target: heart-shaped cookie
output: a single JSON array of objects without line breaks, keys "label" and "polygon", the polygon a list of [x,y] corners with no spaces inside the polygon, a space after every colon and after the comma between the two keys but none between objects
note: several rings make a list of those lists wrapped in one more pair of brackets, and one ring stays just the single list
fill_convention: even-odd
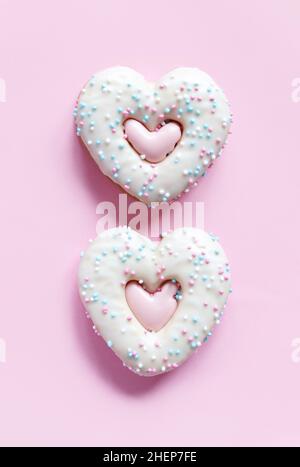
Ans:
[{"label": "heart-shaped cookie", "polygon": [[[104,338],[107,344],[125,364],[130,369],[140,375],[149,376],[160,374],[178,367],[210,336],[213,326],[219,323],[230,291],[230,277],[227,259],[217,239],[201,230],[190,228],[178,229],[164,236],[160,242],[154,242],[127,227],[119,227],[104,232],[93,241],[82,255],[79,272],[79,282],[80,294],[88,316],[92,319],[95,331]],[[152,312],[150,307],[137,315],[131,308],[126,289],[133,281],[144,286],[148,293],[161,293],[165,283],[178,287],[175,296],[177,303],[176,310],[172,310],[167,302],[170,298],[170,288],[165,298],[160,300],[160,307],[165,301],[169,314],[168,319],[163,318],[159,326],[149,331],[149,319],[145,321],[141,316]],[[133,306],[143,306],[143,300]],[[172,289],[171,298],[175,297]],[[155,309],[156,315],[159,310]]]},{"label": "heart-shaped cookie", "polygon": [[[171,201],[196,184],[199,177],[204,175],[206,171],[220,154],[226,140],[231,121],[231,116],[227,100],[223,92],[207,74],[195,68],[179,68],[167,74],[156,83],[148,83],[142,75],[129,68],[123,67],[116,67],[98,73],[92,77],[80,93],[75,109],[75,118],[77,131],[95,161],[104,174],[120,185],[124,190],[148,204],[153,201]],[[138,123],[130,128],[130,138],[126,133],[127,120],[134,120]],[[150,150],[152,156],[147,158],[144,148],[149,152],[150,140],[154,149]],[[173,132],[169,130],[163,131],[162,127],[173,124]],[[139,128],[139,124],[143,124],[148,131]],[[162,131],[161,136],[149,134]]]}]

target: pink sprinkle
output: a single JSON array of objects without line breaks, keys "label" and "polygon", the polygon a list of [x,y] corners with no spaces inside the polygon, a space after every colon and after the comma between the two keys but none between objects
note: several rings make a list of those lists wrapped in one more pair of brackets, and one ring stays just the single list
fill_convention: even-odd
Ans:
[{"label": "pink sprinkle", "polygon": [[108,309],[109,308],[106,307],[102,308],[102,312],[105,316],[107,314],[108,310]]},{"label": "pink sprinkle", "polygon": [[127,321],[131,321],[132,319],[131,315],[130,317],[129,315],[127,318]]}]

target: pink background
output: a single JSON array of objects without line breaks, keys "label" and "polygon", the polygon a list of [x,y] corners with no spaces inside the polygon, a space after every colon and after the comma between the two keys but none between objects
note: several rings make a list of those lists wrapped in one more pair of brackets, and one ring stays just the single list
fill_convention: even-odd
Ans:
[{"label": "pink background", "polygon": [[[300,445],[300,364],[293,363],[291,341],[300,335],[299,239],[300,235],[299,208],[299,135],[300,105],[292,101],[292,80],[300,76],[299,43],[300,4],[298,0],[253,0],[247,3],[236,0],[116,1],[0,0],[0,77],[7,82],[7,103],[0,103],[1,205],[1,288],[0,335],[7,343],[7,362],[0,364],[0,444],[5,445],[173,445]],[[194,191],[181,200],[205,201],[205,228],[219,235],[232,264],[234,290],[223,322],[208,345],[179,370],[165,376],[149,379],[140,378],[126,370],[92,331],[80,304],[76,287],[76,274],[80,251],[95,234],[97,202],[116,198],[120,191],[98,171],[74,135],[71,115],[75,98],[84,82],[97,70],[119,64],[131,66],[153,80],[176,66],[196,66],[210,73],[224,89],[231,102],[234,115],[233,132],[223,157]]]}]

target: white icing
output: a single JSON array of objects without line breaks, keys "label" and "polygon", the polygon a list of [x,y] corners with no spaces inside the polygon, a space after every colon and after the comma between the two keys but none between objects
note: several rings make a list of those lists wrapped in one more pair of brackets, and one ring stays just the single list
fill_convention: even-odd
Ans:
[{"label": "white icing", "polygon": [[[198,178],[202,176],[220,154],[226,140],[230,125],[231,117],[227,100],[223,92],[207,74],[195,68],[178,68],[164,76],[156,83],[148,83],[142,75],[129,68],[117,66],[98,73],[92,77],[81,92],[75,110],[75,117],[77,132],[87,147],[91,155],[103,173],[121,186],[124,190],[148,204],[153,201],[170,201],[196,184]],[[180,141],[172,152],[161,162],[154,164],[142,159],[130,144],[124,138],[124,121],[129,118],[133,118],[145,124],[149,130],[154,131],[161,123],[169,120],[179,122],[182,127],[182,136]]]},{"label": "white icing", "polygon": [[[198,349],[210,334],[215,324],[219,323],[230,289],[230,278],[227,258],[217,239],[201,230],[190,228],[178,229],[164,236],[160,242],[154,242],[127,227],[119,227],[101,233],[89,246],[82,256],[79,271],[79,282],[80,294],[88,315],[92,319],[95,331],[101,335],[109,346],[129,369],[141,375],[148,376],[156,375],[176,368]],[[149,332],[141,325],[129,307],[125,295],[125,286],[130,280],[143,281],[148,290],[156,290],[164,281],[176,279],[181,286],[182,297],[174,314],[164,327],[157,332]]]}]

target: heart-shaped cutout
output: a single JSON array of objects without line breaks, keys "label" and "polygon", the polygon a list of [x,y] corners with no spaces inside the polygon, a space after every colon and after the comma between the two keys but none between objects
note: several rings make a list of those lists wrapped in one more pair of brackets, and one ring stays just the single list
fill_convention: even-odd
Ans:
[{"label": "heart-shaped cutout", "polygon": [[[79,282],[80,294],[88,315],[92,320],[95,332],[103,337],[108,345],[123,362],[126,366],[139,375],[150,376],[172,370],[181,364],[211,336],[214,325],[219,323],[230,291],[230,280],[228,263],[225,254],[216,238],[200,230],[192,228],[178,229],[164,236],[160,242],[154,242],[127,227],[120,227],[103,232],[92,242],[82,256],[79,271]],[[137,316],[132,310],[126,298],[126,285],[132,281],[139,282],[143,280],[149,290],[155,292],[164,282],[173,281],[180,285],[177,308],[171,317],[171,308],[169,314],[170,318],[164,325],[154,332],[147,331],[149,320],[145,326],[141,324],[141,315]],[[149,327],[154,330],[153,323]]]},{"label": "heart-shaped cutout", "polygon": [[[156,83],[148,83],[142,75],[129,68],[123,67],[116,67],[95,74],[81,91],[74,112],[77,132],[102,172],[129,193],[148,204],[159,201],[171,201],[197,184],[198,179],[205,174],[219,156],[223,148],[230,128],[231,116],[227,100],[224,94],[208,74],[194,68],[179,68],[167,74]],[[180,125],[181,135],[174,148],[175,137],[170,146],[171,152],[166,156],[169,146],[161,152],[163,137],[158,135],[171,130],[160,129],[157,136],[152,133],[164,123],[171,121]],[[146,130],[140,128],[140,132],[144,132],[143,144],[135,137],[129,145],[124,137],[124,125],[130,118],[145,125],[150,132],[147,137],[154,141],[145,145]],[[147,160],[142,160],[138,153],[150,152]],[[150,149],[158,143],[159,151]],[[172,125],[175,134],[179,130]]]},{"label": "heart-shaped cutout", "polygon": [[127,303],[134,314],[143,327],[149,331],[158,331],[164,327],[174,314],[177,308],[176,294],[178,291],[178,285],[169,281],[162,284],[158,290],[152,293],[147,290],[138,283],[131,280],[126,286],[125,292]]},{"label": "heart-shaped cutout", "polygon": [[181,136],[181,128],[179,124],[175,122],[169,122],[158,128],[154,131],[150,131],[141,123],[134,119],[127,119],[124,124],[124,128],[127,141],[131,144],[141,157],[142,159],[152,163],[158,163],[165,159],[166,156],[173,151]]}]

